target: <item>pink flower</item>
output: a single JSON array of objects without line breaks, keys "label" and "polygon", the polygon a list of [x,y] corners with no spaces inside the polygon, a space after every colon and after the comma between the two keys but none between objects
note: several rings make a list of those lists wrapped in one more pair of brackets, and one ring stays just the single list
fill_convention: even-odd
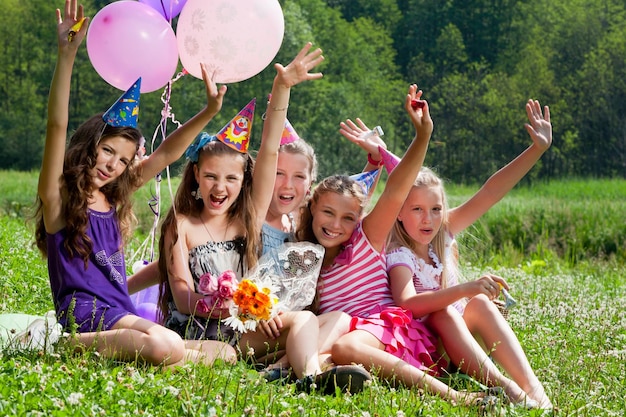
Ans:
[{"label": "pink flower", "polygon": [[237,287],[237,280],[235,275],[233,271],[228,270],[222,273],[218,279],[219,284],[218,289],[218,293],[220,298],[225,299],[231,299]]},{"label": "pink flower", "polygon": [[204,274],[199,278],[198,288],[200,292],[206,295],[209,294],[213,294],[218,291],[219,285],[218,278],[214,276],[208,272]]}]

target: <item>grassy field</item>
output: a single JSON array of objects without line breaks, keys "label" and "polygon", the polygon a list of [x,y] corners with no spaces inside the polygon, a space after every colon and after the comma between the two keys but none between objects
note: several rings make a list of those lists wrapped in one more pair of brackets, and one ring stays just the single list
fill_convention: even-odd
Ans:
[{"label": "grassy field", "polygon": [[[575,181],[571,180],[516,189],[486,216],[479,225],[461,238],[464,274],[473,278],[488,270],[506,277],[519,304],[510,312],[509,321],[521,340],[533,366],[549,393],[561,416],[623,416],[626,408],[626,305],[625,243],[626,181]],[[185,367],[175,374],[137,364],[122,364],[101,359],[92,353],[77,356],[60,347],[50,352],[4,350],[0,355],[0,415],[19,416],[107,415],[112,416],[241,416],[474,416],[478,410],[455,406],[414,389],[392,388],[378,378],[363,392],[353,396],[329,396],[296,394],[293,385],[266,384],[248,364]],[[34,198],[37,178],[35,173],[0,172],[0,314],[18,312],[41,315],[52,308],[45,264],[32,245],[32,233],[23,221]],[[141,229],[129,250],[129,257],[144,242],[154,218],[147,203],[155,192],[154,184],[141,190],[135,201]],[[448,189],[454,204],[471,194],[476,188],[463,187]],[[493,415],[524,416],[537,413],[505,408]],[[165,180],[160,184],[163,212],[168,205],[169,186]]]}]

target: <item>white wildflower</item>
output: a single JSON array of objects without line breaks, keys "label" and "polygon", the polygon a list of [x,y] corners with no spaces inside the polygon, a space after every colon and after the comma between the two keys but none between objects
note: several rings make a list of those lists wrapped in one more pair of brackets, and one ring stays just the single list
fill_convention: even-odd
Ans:
[{"label": "white wildflower", "polygon": [[84,398],[84,394],[79,392],[77,393],[72,393],[68,396],[67,400],[68,404],[73,405],[78,405],[83,398]]}]

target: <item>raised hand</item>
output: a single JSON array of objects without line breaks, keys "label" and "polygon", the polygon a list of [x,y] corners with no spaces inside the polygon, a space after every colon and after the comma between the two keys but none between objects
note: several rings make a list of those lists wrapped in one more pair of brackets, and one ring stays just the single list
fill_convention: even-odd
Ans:
[{"label": "raised hand", "polygon": [[381,160],[380,152],[378,147],[380,146],[386,149],[387,147],[386,143],[376,134],[367,135],[365,134],[371,131],[360,118],[356,118],[356,125],[352,120],[348,119],[344,122],[340,122],[340,133],[347,139],[363,149],[371,155],[374,160]]},{"label": "raised hand", "polygon": [[529,123],[525,124],[525,128],[533,141],[540,149],[545,150],[551,146],[552,140],[552,126],[550,120],[550,112],[548,106],[544,106],[543,113],[539,101],[535,100],[528,100],[526,107]]},{"label": "raised hand", "polygon": [[309,71],[322,62],[323,62],[324,58],[322,54],[322,50],[318,48],[309,53],[312,46],[312,42],[308,42],[300,51],[296,57],[285,67],[278,63],[277,62],[274,66],[277,72],[277,79],[278,83],[287,88],[293,87],[303,81],[322,78],[323,74],[321,72],[315,73],[309,73]]},{"label": "raised hand", "polygon": [[58,27],[57,28],[59,48],[71,47],[72,49],[77,50],[79,45],[86,36],[88,24],[88,18],[85,18],[83,5],[78,5],[78,0],[66,0],[62,17],[61,12],[58,8],[56,11]]},{"label": "raised hand", "polygon": [[[433,130],[433,122],[430,115],[428,102],[421,99],[423,92],[417,88],[416,84],[410,85],[408,93],[405,100],[405,108],[410,117],[418,135],[421,137],[427,137],[429,138]],[[420,106],[413,106],[414,101],[420,102]]]},{"label": "raised hand", "polygon": [[224,96],[227,90],[227,86],[223,85],[218,89],[216,84],[214,81],[215,76],[215,72],[210,76],[209,76],[206,64],[201,63],[201,69],[204,83],[206,88],[207,98],[207,107],[208,111],[212,114],[217,114],[221,110]]}]

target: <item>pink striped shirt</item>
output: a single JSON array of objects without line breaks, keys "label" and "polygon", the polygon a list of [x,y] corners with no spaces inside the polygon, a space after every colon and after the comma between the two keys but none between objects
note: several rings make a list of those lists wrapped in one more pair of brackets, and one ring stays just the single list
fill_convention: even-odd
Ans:
[{"label": "pink striped shirt", "polygon": [[319,314],[334,311],[342,311],[352,316],[367,317],[376,307],[394,305],[386,269],[386,260],[384,251],[380,252],[374,249],[363,232],[361,223],[359,223],[343,251],[336,257],[332,265],[321,270],[319,282]]}]

